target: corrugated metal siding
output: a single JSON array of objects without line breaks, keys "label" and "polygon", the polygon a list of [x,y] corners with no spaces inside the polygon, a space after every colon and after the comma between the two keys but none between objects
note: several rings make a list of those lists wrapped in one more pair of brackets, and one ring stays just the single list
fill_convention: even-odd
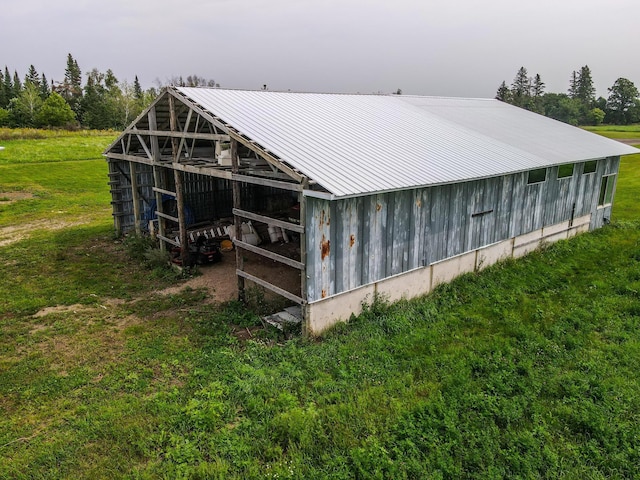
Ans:
[{"label": "corrugated metal siding", "polygon": [[611,207],[597,208],[601,176],[618,172],[619,158],[608,158],[598,161],[596,172],[583,175],[584,164],[576,163],[572,177],[557,179],[558,167],[548,167],[545,182],[527,185],[527,172],[475,181],[335,200],[307,198],[307,295],[309,301],[314,301],[488,245],[592,213],[592,228],[600,227],[611,212]]},{"label": "corrugated metal siding", "polygon": [[634,153],[632,148],[530,112],[494,100],[368,95],[349,95],[248,91],[198,88],[177,88],[181,93],[285,161],[336,196],[346,196],[388,191],[495,176],[567,162]]}]

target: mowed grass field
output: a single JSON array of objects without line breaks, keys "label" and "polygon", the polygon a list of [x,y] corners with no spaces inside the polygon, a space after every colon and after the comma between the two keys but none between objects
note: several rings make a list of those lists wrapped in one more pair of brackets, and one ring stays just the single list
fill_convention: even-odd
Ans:
[{"label": "mowed grass field", "polygon": [[[152,293],[169,282],[129,260],[120,241],[112,237],[106,167],[98,153],[114,138],[107,133],[94,148],[94,158],[85,157],[82,135],[66,137],[66,143],[79,145],[75,159],[53,161],[45,141],[40,162],[9,147],[0,153],[0,199],[12,192],[27,192],[32,197],[0,202],[0,231],[10,243],[0,246],[0,478],[408,478],[635,478],[640,476],[640,263],[640,214],[636,203],[640,178],[640,154],[623,159],[614,208],[615,220],[609,227],[553,245],[517,261],[508,261],[465,276],[423,298],[393,305],[375,301],[362,316],[318,339],[288,338],[260,330],[258,317],[235,304],[205,303],[204,292],[193,290],[165,296]],[[7,230],[24,224],[34,226],[19,239]]]}]

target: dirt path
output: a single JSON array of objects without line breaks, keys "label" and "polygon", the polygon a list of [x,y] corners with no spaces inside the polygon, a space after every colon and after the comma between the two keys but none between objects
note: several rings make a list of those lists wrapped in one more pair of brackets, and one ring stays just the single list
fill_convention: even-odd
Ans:
[{"label": "dirt path", "polygon": [[0,227],[0,247],[8,245],[29,237],[34,232],[40,230],[56,230],[86,224],[86,221],[81,220],[70,222],[59,220],[39,220],[28,223],[22,223],[18,225],[13,225],[4,227]]},{"label": "dirt path", "polygon": [[632,138],[630,139],[615,139],[618,141],[625,144],[633,146],[640,145],[640,138]]}]

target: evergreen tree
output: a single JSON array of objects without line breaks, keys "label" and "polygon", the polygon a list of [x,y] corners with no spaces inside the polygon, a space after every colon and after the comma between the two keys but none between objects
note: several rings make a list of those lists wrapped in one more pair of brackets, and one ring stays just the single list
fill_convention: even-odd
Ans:
[{"label": "evergreen tree", "polygon": [[17,71],[14,71],[13,80],[13,98],[15,98],[19,97],[22,91],[22,84],[18,75]]},{"label": "evergreen tree", "polygon": [[4,75],[2,71],[0,69],[0,108],[5,109],[8,103],[8,101],[7,94],[6,94],[4,86]]},{"label": "evergreen tree", "polygon": [[134,81],[133,88],[133,93],[136,100],[142,100],[144,94],[143,92],[137,76],[136,74]]},{"label": "evergreen tree", "polygon": [[578,73],[575,71],[573,71],[570,80],[569,88],[568,93],[570,98],[576,98],[577,96],[578,87],[579,81]]},{"label": "evergreen tree", "polygon": [[80,120],[81,114],[81,101],[83,92],[81,84],[82,80],[82,74],[77,62],[69,52],[67,59],[67,63],[63,82],[59,89],[61,95],[67,102],[76,115],[76,119]]},{"label": "evergreen tree", "polygon": [[541,75],[536,74],[534,78],[530,81],[531,87],[530,93],[532,100],[531,104],[532,106],[531,110],[537,113],[544,114],[544,109],[542,101],[542,98],[544,94],[545,84],[541,79]]},{"label": "evergreen tree", "polygon": [[25,86],[27,83],[31,83],[39,89],[40,87],[40,77],[37,71],[34,66],[35,65],[30,65],[30,66],[24,80]]},{"label": "evergreen tree", "polygon": [[517,106],[525,108],[531,109],[531,97],[530,93],[531,89],[531,85],[528,73],[525,67],[521,67],[518,71],[515,78],[511,89],[512,103]]},{"label": "evergreen tree", "polygon": [[507,83],[503,80],[498,89],[495,98],[498,100],[508,103],[510,103],[511,99],[511,92],[506,84]]},{"label": "evergreen tree", "polygon": [[577,98],[583,101],[586,106],[591,106],[595,99],[595,89],[589,67],[586,65],[581,68],[577,78],[577,84],[575,87],[575,94],[573,98]]},{"label": "evergreen tree", "polygon": [[48,81],[44,73],[41,75],[40,88],[40,94],[42,99],[45,100],[48,98],[51,92],[48,82]]},{"label": "evergreen tree", "polygon": [[5,66],[3,85],[3,89],[6,99],[5,105],[0,105],[2,108],[6,108],[8,106],[9,102],[14,96],[14,90],[13,85],[9,71],[7,66]]},{"label": "evergreen tree", "polygon": [[531,95],[535,98],[541,97],[544,94],[545,84],[541,79],[541,76],[537,73],[534,78],[531,82]]}]

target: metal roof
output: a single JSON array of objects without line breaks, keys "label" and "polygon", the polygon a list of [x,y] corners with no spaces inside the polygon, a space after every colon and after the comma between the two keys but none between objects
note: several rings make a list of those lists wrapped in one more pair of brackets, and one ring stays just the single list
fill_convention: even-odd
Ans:
[{"label": "metal roof", "polygon": [[336,197],[357,195],[484,178],[565,163],[636,153],[636,149],[531,112],[495,100],[389,95],[358,95],[229,90],[213,88],[182,88],[176,89],[191,100],[316,182]]}]

